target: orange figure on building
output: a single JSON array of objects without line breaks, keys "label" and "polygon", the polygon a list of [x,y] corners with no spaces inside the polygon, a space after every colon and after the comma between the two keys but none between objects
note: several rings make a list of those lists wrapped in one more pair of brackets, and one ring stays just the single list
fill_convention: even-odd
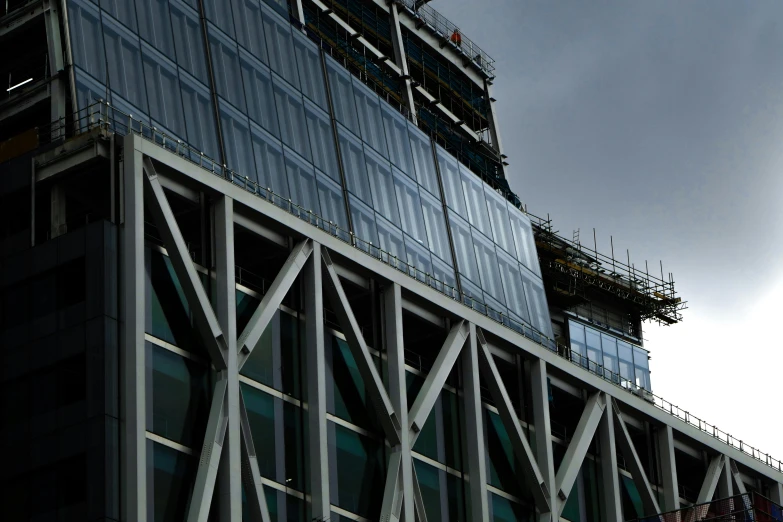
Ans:
[{"label": "orange figure on building", "polygon": [[461,46],[461,42],[462,40],[461,35],[458,29],[455,29],[452,34],[450,38],[451,42],[459,47]]}]

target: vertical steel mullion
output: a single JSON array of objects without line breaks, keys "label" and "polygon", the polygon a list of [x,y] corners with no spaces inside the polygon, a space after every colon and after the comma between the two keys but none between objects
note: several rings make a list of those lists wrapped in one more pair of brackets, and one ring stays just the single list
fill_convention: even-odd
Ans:
[{"label": "vertical steel mullion", "polygon": [[226,345],[226,362],[227,368],[219,373],[219,379],[226,381],[227,387],[226,395],[228,424],[225,439],[225,448],[221,456],[220,473],[218,477],[220,501],[220,519],[228,522],[241,519],[242,511],[240,406],[236,338],[236,295],[234,251],[233,200],[226,196],[219,196],[213,207],[213,231],[214,235],[213,250],[216,279],[217,301],[217,315]]},{"label": "vertical steel mullion", "polygon": [[120,230],[122,239],[121,272],[122,336],[122,411],[121,416],[124,426],[121,436],[122,465],[121,502],[124,519],[145,522],[147,515],[147,501],[146,478],[147,471],[146,434],[145,345],[144,341],[145,319],[144,213],[143,170],[143,157],[141,152],[136,150],[136,138],[132,133],[124,138],[124,222]]},{"label": "vertical steel mullion", "polygon": [[311,514],[310,519],[325,520],[330,517],[330,494],[328,444],[326,410],[326,366],[323,311],[323,293],[321,245],[313,242],[313,251],[305,266],[304,283],[306,338],[305,353],[307,372],[308,437],[310,464],[310,478]]},{"label": "vertical steel mullion", "polygon": [[614,426],[614,412],[612,407],[607,407],[600,422],[598,432],[600,456],[600,473],[602,485],[602,513],[603,519],[612,522],[622,522],[623,518],[622,511],[622,499],[619,481],[616,444]]},{"label": "vertical steel mullion", "polygon": [[658,445],[660,456],[663,491],[663,507],[664,511],[674,511],[680,509],[679,492],[673,433],[672,426],[666,425],[658,428],[657,437]]}]

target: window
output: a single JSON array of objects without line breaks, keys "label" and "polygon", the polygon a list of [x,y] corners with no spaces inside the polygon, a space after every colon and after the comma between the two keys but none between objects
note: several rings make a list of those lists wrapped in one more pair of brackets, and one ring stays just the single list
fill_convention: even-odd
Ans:
[{"label": "window", "polygon": [[246,116],[220,99],[219,104],[226,155],[226,163],[229,169],[233,170],[240,175],[253,179],[256,171],[250,137],[249,123]]},{"label": "window", "polygon": [[208,83],[203,37],[198,13],[179,0],[170,0],[171,21],[174,32],[174,40],[176,52],[176,60],[178,65],[183,68],[203,83]]},{"label": "window", "polygon": [[328,110],[324,77],[321,62],[320,50],[316,44],[308,39],[298,31],[293,31],[293,41],[295,49],[300,80],[303,93],[323,110]]},{"label": "window", "polygon": [[434,162],[431,143],[426,134],[409,122],[409,134],[411,147],[416,174],[416,178],[423,187],[432,194],[439,198],[440,194]]},{"label": "window", "polygon": [[367,147],[365,154],[367,169],[372,195],[372,200],[375,210],[398,227],[400,226],[400,216],[394,189],[395,185],[392,176],[392,168],[389,162],[374,151]]},{"label": "window", "polygon": [[327,75],[331,92],[334,115],[336,119],[355,135],[359,135],[359,127],[354,98],[351,77],[350,73],[341,66],[330,57],[325,57],[326,61]]},{"label": "window", "polygon": [[73,0],[68,2],[71,41],[74,64],[79,66],[94,77],[102,82],[106,79],[105,67],[106,63],[104,52],[103,37],[99,11],[96,5],[85,0]]},{"label": "window", "polygon": [[[240,72],[238,49],[236,43],[220,31],[214,25],[207,23],[213,71],[217,93],[243,112],[246,110],[245,100],[242,83],[242,76]],[[229,5],[223,0],[219,0],[220,4]]]},{"label": "window", "polygon": [[270,189],[281,197],[287,199],[290,194],[285,174],[282,144],[276,139],[258,127],[251,124],[251,135],[257,175],[257,181],[261,187]]},{"label": "window", "polygon": [[142,56],[144,71],[144,75],[149,103],[150,117],[176,136],[183,138],[185,134],[185,125],[179,80],[176,66],[161,54],[145,43],[142,43]]},{"label": "window", "polygon": [[407,261],[402,231],[391,223],[380,216],[376,216],[379,238],[379,247],[390,255],[383,260],[394,266],[399,268],[402,266],[396,260]]},{"label": "window", "polygon": [[415,240],[424,245],[427,239],[423,220],[421,203],[417,184],[399,171],[393,170],[395,191],[399,207],[401,224],[403,231],[412,236]]},{"label": "window", "polygon": [[481,280],[482,289],[496,299],[500,301],[504,301],[504,295],[501,286],[497,259],[494,245],[490,240],[474,229],[472,229],[473,242]]},{"label": "window", "polygon": [[[321,211],[321,216],[325,219],[334,223],[344,231],[348,231],[348,226],[342,188],[339,184],[329,178],[319,171],[316,171],[317,184]],[[332,229],[332,233],[336,232]]]},{"label": "window", "polygon": [[489,214],[493,236],[495,243],[508,253],[514,254],[514,245],[506,203],[503,197],[499,195],[496,191],[485,185],[484,187],[486,199],[488,204]]},{"label": "window", "polygon": [[190,145],[203,152],[209,157],[215,160],[218,156],[217,136],[211,97],[208,89],[201,83],[183,73],[181,77],[181,85],[187,133],[187,139]]},{"label": "window", "polygon": [[520,210],[507,203],[508,210],[511,223],[511,229],[514,241],[516,257],[523,265],[539,277],[540,277],[540,270],[531,225],[528,217],[523,214]]},{"label": "window", "polygon": [[437,157],[444,189],[446,202],[449,207],[453,210],[461,217],[467,218],[468,214],[466,208],[459,168],[456,159],[441,148],[437,146]]},{"label": "window", "polygon": [[390,159],[398,168],[411,177],[415,176],[407,127],[407,123],[404,117],[388,104],[382,103],[381,109]]},{"label": "window", "polygon": [[241,67],[245,93],[247,100],[247,111],[250,118],[272,134],[279,137],[280,133],[274,97],[270,70],[258,60],[245,51],[240,51]]},{"label": "window", "polygon": [[378,96],[356,78],[353,78],[353,90],[355,98],[357,112],[362,138],[364,142],[385,157],[389,157],[386,145],[386,141],[380,109],[380,102]]},{"label": "window", "polygon": [[321,214],[317,190],[315,182],[315,175],[313,166],[285,147],[284,152],[287,176],[288,178],[292,201],[301,208],[301,210],[293,209],[294,213],[310,211],[317,215]]},{"label": "window", "polygon": [[373,211],[369,207],[362,203],[355,196],[350,196],[349,200],[351,212],[353,228],[353,232],[357,239],[356,247],[371,253],[374,255],[376,252],[370,250],[370,244],[377,248],[379,244]]},{"label": "window", "polygon": [[530,320],[524,291],[524,287],[520,273],[518,262],[514,258],[499,249],[497,252],[503,291],[506,299],[506,303],[510,312],[519,317],[525,322],[529,324]]},{"label": "window", "polygon": [[110,89],[144,112],[148,112],[146,94],[143,82],[140,45],[138,37],[127,29],[105,17],[103,21],[104,35],[109,73]]},{"label": "window", "polygon": [[[168,0],[136,0],[137,12],[139,19],[139,33],[141,37],[162,53],[172,58],[175,56],[174,43],[169,9]],[[127,2],[128,5],[132,5],[132,2]]]},{"label": "window", "polygon": [[326,174],[335,181],[340,183],[340,176],[337,161],[336,147],[333,132],[329,115],[308,100],[305,100],[304,105],[309,137],[313,158],[313,162],[317,168]]},{"label": "window", "polygon": [[383,495],[385,477],[383,460],[382,444],[339,425],[329,421],[328,426],[328,438],[330,458],[330,485],[331,503],[349,511],[372,520],[378,519]]},{"label": "window", "polygon": [[267,64],[268,60],[263,23],[262,8],[258,0],[233,0],[232,2],[234,19],[238,43],[253,54],[258,59]]},{"label": "window", "polygon": [[452,258],[446,226],[443,209],[441,202],[426,191],[420,191],[421,201],[423,213],[423,220],[428,240],[430,250],[441,259],[451,264]]},{"label": "window", "polygon": [[273,83],[281,136],[283,142],[308,161],[311,161],[311,154],[303,103],[301,94],[274,76]]},{"label": "window", "polygon": [[197,460],[193,457],[157,443],[147,440],[147,485],[148,507],[147,517],[150,522],[166,522],[174,520],[184,520],[193,482],[195,478],[197,466]]},{"label": "window", "polygon": [[340,149],[346,181],[347,189],[358,197],[364,202],[371,204],[372,200],[368,180],[366,169],[365,158],[361,142],[343,127],[338,125],[338,137],[340,145]]},{"label": "window", "polygon": [[478,268],[476,264],[476,258],[469,226],[464,220],[458,217],[454,213],[449,213],[453,241],[454,243],[455,254],[459,272],[469,279],[474,282],[479,282]]},{"label": "window", "polygon": [[296,67],[296,59],[291,38],[291,25],[287,20],[283,20],[280,16],[264,7],[264,31],[266,38],[266,44],[271,69],[282,77],[297,89],[299,89],[299,76]]}]

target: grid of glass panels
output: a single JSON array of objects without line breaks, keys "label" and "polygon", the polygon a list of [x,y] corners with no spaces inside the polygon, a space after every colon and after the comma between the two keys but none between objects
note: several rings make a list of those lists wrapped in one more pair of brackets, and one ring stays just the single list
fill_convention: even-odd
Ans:
[{"label": "grid of glass panels", "polygon": [[573,320],[569,320],[569,333],[572,358],[592,371],[599,373],[605,373],[606,377],[622,383],[631,382],[637,386],[646,390],[651,391],[649,360],[647,351],[640,347],[602,331]]}]

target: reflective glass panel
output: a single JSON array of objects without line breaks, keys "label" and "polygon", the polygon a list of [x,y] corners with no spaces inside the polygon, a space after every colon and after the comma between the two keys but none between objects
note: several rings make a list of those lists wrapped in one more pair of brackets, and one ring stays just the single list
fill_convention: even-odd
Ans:
[{"label": "reflective glass panel", "polygon": [[459,171],[458,163],[454,157],[438,146],[436,148],[439,167],[447,205],[456,212],[459,216],[467,218],[468,214],[464,197],[461,178]]},{"label": "reflective glass panel", "polygon": [[525,293],[528,304],[528,308],[530,312],[532,325],[542,333],[551,338],[552,332],[550,318],[543,284],[540,279],[532,274],[524,268],[521,268],[521,273],[524,284]]},{"label": "reflective glass panel", "polygon": [[336,119],[352,132],[357,135],[359,134],[359,127],[355,104],[351,77],[350,73],[330,57],[326,56],[327,75],[329,83],[334,113]]},{"label": "reflective glass panel", "polygon": [[267,8],[264,8],[264,30],[266,39],[269,64],[272,70],[281,76],[288,82],[298,89],[300,85],[296,62],[295,54],[291,37],[291,26],[289,22]]},{"label": "reflective glass panel", "polygon": [[146,113],[147,109],[146,91],[144,85],[141,58],[140,43],[137,35],[131,32],[120,24],[104,16],[103,21],[104,37],[109,73],[109,81],[112,90]]},{"label": "reflective glass panel", "polygon": [[420,191],[424,223],[427,235],[430,250],[443,260],[447,260],[451,264],[451,254],[442,205],[439,201],[426,191]]},{"label": "reflective glass panel", "polygon": [[334,223],[343,230],[347,231],[348,227],[345,203],[344,203],[342,187],[337,183],[319,171],[316,171],[318,189],[321,211],[321,216],[325,219]]},{"label": "reflective glass panel", "polygon": [[456,282],[454,268],[433,254],[432,258],[433,266],[433,275],[437,281],[439,281],[450,287],[450,288],[435,286],[438,290],[448,294],[448,295],[452,295],[453,289],[456,289]]},{"label": "reflective glass panel", "polygon": [[291,193],[291,200],[305,211],[311,211],[320,216],[320,209],[315,181],[314,167],[289,149],[284,147],[284,152],[287,176]]},{"label": "reflective glass panel", "polygon": [[483,290],[499,301],[504,301],[504,298],[500,282],[498,266],[494,245],[488,238],[479,233],[474,229],[472,229],[473,242],[474,246]]},{"label": "reflective glass panel", "polygon": [[426,274],[432,274],[431,259],[431,255],[427,247],[406,234],[405,241],[408,264],[417,270],[409,274],[419,279],[426,282]]},{"label": "reflective glass panel", "polygon": [[363,378],[356,362],[346,341],[334,335],[328,335],[325,349],[328,375],[327,382],[327,411],[332,414],[351,423],[364,428],[373,428],[377,423],[371,408],[367,408],[370,404]]},{"label": "reflective glass panel", "polygon": [[146,341],[145,345],[146,355],[147,409],[147,430],[168,439],[190,447],[200,447],[205,427],[210,403],[208,391],[208,368],[205,364],[197,363],[177,354]]},{"label": "reflective glass panel", "polygon": [[518,260],[527,268],[540,277],[540,271],[532,229],[529,218],[511,204],[507,203],[508,210],[511,223],[511,229],[516,249],[515,251]]},{"label": "reflective glass panel", "polygon": [[355,97],[356,107],[363,141],[369,145],[375,150],[384,156],[388,157],[388,154],[380,109],[380,101],[377,95],[359,80],[353,77],[353,90]]},{"label": "reflective glass panel", "polygon": [[[218,94],[242,111],[246,110],[245,100],[240,69],[238,49],[235,41],[231,39],[211,24],[207,24],[215,84]],[[224,4],[224,0],[219,2]]]},{"label": "reflective glass panel", "polygon": [[202,0],[206,17],[208,21],[213,23],[233,39],[235,34],[231,6],[231,2],[227,0]]},{"label": "reflective glass panel", "polygon": [[415,162],[416,178],[423,187],[432,194],[439,198],[440,194],[434,162],[431,142],[427,135],[411,123],[409,123],[409,134],[414,163]]},{"label": "reflective glass panel", "polygon": [[524,287],[520,275],[518,262],[513,258],[501,250],[497,250],[500,271],[500,275],[506,303],[510,311],[528,323],[530,322],[526,299],[524,293]]},{"label": "reflective glass panel", "polygon": [[220,99],[220,111],[226,158],[226,163],[229,169],[233,170],[242,176],[246,176],[253,180],[256,171],[250,137],[250,131],[247,117],[229,105],[224,101]]},{"label": "reflective glass panel", "polygon": [[593,371],[598,371],[598,366],[603,365],[603,356],[601,351],[600,334],[591,328],[585,328],[585,334],[587,350],[587,356],[590,362],[590,369]]},{"label": "reflective glass panel", "polygon": [[147,440],[147,494],[148,498],[147,511],[147,519],[151,522],[167,522],[177,520],[184,520],[196,473],[198,463],[195,458],[158,443]]},{"label": "reflective glass panel", "polygon": [[522,505],[509,500],[496,494],[489,493],[491,514],[491,520],[495,522],[528,522],[532,516],[529,509],[525,509]]},{"label": "reflective glass panel", "polygon": [[311,155],[302,95],[273,75],[273,84],[282,141],[307,160],[311,161]]},{"label": "reflective glass panel", "polygon": [[372,196],[372,200],[375,210],[399,227],[400,225],[400,217],[395,194],[395,185],[392,176],[391,166],[389,162],[371,149],[365,147],[365,154],[367,169]]},{"label": "reflective glass panel", "polygon": [[331,503],[358,515],[374,520],[378,519],[383,495],[384,471],[382,444],[334,423],[329,421],[328,432],[330,459],[330,485]]},{"label": "reflective glass panel", "polygon": [[395,191],[399,207],[401,224],[403,231],[410,235],[417,241],[424,245],[427,240],[426,232],[423,219],[421,203],[417,184],[412,180],[397,169],[393,169],[394,183]]},{"label": "reflective glass panel", "polygon": [[169,4],[168,0],[136,0],[137,7],[136,13],[139,19],[139,33],[141,37],[162,53],[173,59],[175,55],[173,36],[169,11]]},{"label": "reflective glass panel", "polygon": [[515,250],[507,208],[505,199],[488,185],[484,185],[485,195],[487,200],[490,220],[492,228],[493,237],[496,243],[507,252],[513,255]]},{"label": "reflective glass panel", "polygon": [[296,55],[300,81],[302,90],[305,96],[314,102],[322,109],[328,111],[328,106],[323,71],[321,63],[320,51],[317,45],[298,31],[293,31],[293,39]]},{"label": "reflective glass panel", "polygon": [[572,353],[572,359],[580,364],[585,365],[586,363],[583,357],[586,357],[585,330],[584,326],[573,321],[569,321],[569,329],[570,345]]},{"label": "reflective glass panel", "polygon": [[322,110],[306,99],[304,104],[309,137],[313,156],[313,161],[316,167],[328,175],[336,182],[340,182],[340,176],[337,164],[337,160],[336,147],[330,119],[327,113]]},{"label": "reflective glass panel", "polygon": [[365,158],[361,142],[354,136],[341,126],[338,126],[338,137],[340,145],[340,151],[348,190],[360,198],[364,202],[371,203],[372,199],[370,191],[366,169]]},{"label": "reflective glass panel", "polygon": [[518,478],[518,461],[514,453],[513,447],[507,432],[499,415],[484,409],[485,435],[485,443],[487,454],[488,467],[487,468],[489,484],[515,496],[521,496],[520,485]]},{"label": "reflective glass panel", "polygon": [[381,108],[387,143],[390,158],[394,165],[413,178],[414,170],[408,133],[407,128],[407,121],[401,114],[388,104],[382,103]]},{"label": "reflective glass panel", "polygon": [[373,211],[369,207],[362,203],[355,197],[352,194],[349,199],[354,234],[358,240],[356,244],[357,247],[369,252],[370,248],[369,243],[377,247],[379,243]]},{"label": "reflective glass panel", "polygon": [[400,229],[382,217],[376,215],[376,219],[378,228],[379,241],[379,245],[382,250],[388,253],[392,257],[383,259],[397,268],[401,265],[395,261],[395,258],[402,261],[407,261],[404,244],[403,234]]},{"label": "reflective glass panel", "polygon": [[467,204],[468,219],[470,223],[485,235],[489,237],[492,233],[490,229],[486,201],[483,189],[483,182],[474,174],[465,167],[460,164],[460,170],[462,178],[462,184]]},{"label": "reflective glass panel", "polygon": [[188,6],[178,0],[170,0],[171,21],[173,29],[177,64],[193,75],[204,84],[209,82],[206,66],[206,57],[204,49],[203,35],[198,13]]},{"label": "reflective glass panel", "polygon": [[209,158],[218,159],[217,136],[211,97],[208,89],[202,84],[183,72],[180,77],[188,143],[198,150],[203,151]]},{"label": "reflective glass panel", "polygon": [[258,0],[232,0],[232,7],[238,43],[263,62],[268,64],[268,59],[263,24],[263,18],[261,4]]},{"label": "reflective glass panel", "polygon": [[85,71],[101,81],[105,81],[106,76],[105,67],[106,61],[104,53],[103,37],[99,10],[94,4],[83,0],[71,0],[67,3],[73,59],[75,64],[79,66]]},{"label": "reflective glass panel", "polygon": [[610,335],[601,334],[603,357],[603,361],[605,373],[605,377],[617,380],[616,376],[619,372],[617,357],[617,350],[616,339]]},{"label": "reflective glass panel", "polygon": [[469,279],[475,282],[480,281],[479,276],[475,253],[469,225],[462,219],[453,213],[449,213],[450,222],[457,264],[459,272],[464,275]]},{"label": "reflective glass panel", "polygon": [[247,100],[247,111],[250,118],[277,137],[280,133],[272,84],[271,74],[268,68],[245,51],[240,51],[241,67],[245,93]]},{"label": "reflective glass panel", "polygon": [[285,174],[282,145],[279,141],[255,125],[251,125],[251,134],[257,174],[257,181],[261,187],[269,188],[277,194],[287,199],[290,194]]},{"label": "reflective glass panel", "polygon": [[185,135],[185,124],[178,73],[175,64],[148,45],[142,41],[142,56],[144,71],[144,75],[149,103],[149,110],[151,118],[168,131],[183,139]]}]

